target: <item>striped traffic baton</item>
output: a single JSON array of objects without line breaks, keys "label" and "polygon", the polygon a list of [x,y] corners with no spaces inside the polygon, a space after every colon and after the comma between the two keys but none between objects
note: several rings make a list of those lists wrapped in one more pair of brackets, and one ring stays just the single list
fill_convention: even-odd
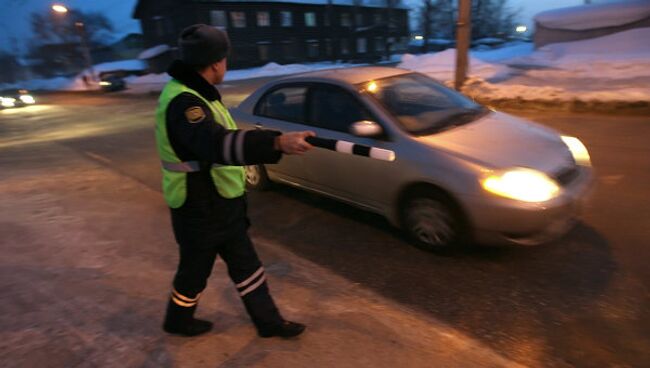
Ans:
[{"label": "striped traffic baton", "polygon": [[304,139],[309,143],[314,146],[338,152],[363,156],[386,161],[395,161],[395,154],[393,151],[380,148],[367,146],[341,140],[329,139],[317,137],[311,137],[311,136]]}]

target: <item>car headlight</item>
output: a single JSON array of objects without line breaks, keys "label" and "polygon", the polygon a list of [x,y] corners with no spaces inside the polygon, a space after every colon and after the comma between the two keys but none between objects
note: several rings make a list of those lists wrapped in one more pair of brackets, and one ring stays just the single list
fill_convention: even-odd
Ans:
[{"label": "car headlight", "polygon": [[21,95],[20,98],[21,101],[26,104],[34,104],[35,102],[35,100],[33,96],[29,95]]},{"label": "car headlight", "polygon": [[481,181],[482,187],[487,191],[500,196],[526,202],[543,202],[553,198],[559,193],[559,186],[555,181],[542,172],[536,170],[525,168],[514,168],[514,169],[492,172],[487,175]]},{"label": "car headlight", "polygon": [[561,138],[565,144],[569,149],[576,163],[576,164],[584,166],[591,166],[590,156],[587,149],[581,141],[577,138],[569,136],[561,136]]},{"label": "car headlight", "polygon": [[17,101],[13,98],[2,97],[0,102],[3,107],[14,107],[15,105],[15,101]]},{"label": "car headlight", "polygon": [[113,83],[106,81],[100,81],[99,85],[100,84],[102,86],[109,86]]}]

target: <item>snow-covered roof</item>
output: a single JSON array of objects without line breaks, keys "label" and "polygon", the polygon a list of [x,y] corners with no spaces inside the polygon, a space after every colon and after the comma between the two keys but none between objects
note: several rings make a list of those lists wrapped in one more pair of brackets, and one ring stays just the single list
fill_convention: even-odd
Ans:
[{"label": "snow-covered roof", "polygon": [[143,60],[149,59],[157,56],[171,49],[170,48],[169,46],[165,44],[161,44],[150,48],[143,51],[138,55],[138,59]]},{"label": "snow-covered roof", "polygon": [[[315,5],[327,5],[329,0],[225,0],[222,2],[253,2],[276,3],[310,4]],[[357,0],[358,5],[368,7],[387,7],[388,4],[388,0]],[[331,5],[352,6],[356,5],[354,0],[331,0]],[[410,7],[405,4],[403,0],[392,0],[393,8],[410,9]]]},{"label": "snow-covered roof", "polygon": [[646,0],[630,0],[612,3],[598,4],[593,4],[570,7],[551,10],[539,13],[534,18],[535,22],[544,27],[553,29],[574,30],[576,31],[607,27],[619,26],[635,22],[650,17],[650,1]]}]

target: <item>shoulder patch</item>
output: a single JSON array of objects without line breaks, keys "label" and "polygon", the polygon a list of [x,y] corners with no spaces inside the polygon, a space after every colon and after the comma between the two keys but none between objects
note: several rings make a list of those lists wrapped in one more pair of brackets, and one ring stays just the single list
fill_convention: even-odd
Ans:
[{"label": "shoulder patch", "polygon": [[190,123],[198,123],[204,120],[206,116],[203,110],[200,106],[194,106],[185,110],[185,115],[187,119]]}]

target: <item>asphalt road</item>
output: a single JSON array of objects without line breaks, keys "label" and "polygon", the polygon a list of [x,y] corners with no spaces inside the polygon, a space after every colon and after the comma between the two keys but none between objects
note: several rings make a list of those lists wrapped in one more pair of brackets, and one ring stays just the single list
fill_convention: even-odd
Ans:
[{"label": "asphalt road", "polygon": [[[581,223],[564,238],[550,244],[529,248],[478,248],[447,257],[425,253],[412,247],[381,217],[291,188],[279,186],[268,192],[251,193],[252,235],[263,243],[279,244],[281,249],[320,266],[359,286],[413,311],[427,315],[472,338],[511,361],[527,366],[588,367],[650,367],[650,251],[650,144],[650,117],[515,111],[511,113],[526,117],[580,138],[590,150],[597,177],[597,188],[584,209]],[[91,161],[120,176],[137,182],[158,193],[160,176],[153,138],[153,112],[156,102],[154,98],[111,95],[51,94],[43,97],[45,105],[0,112],[0,153],[0,179],[7,180],[6,174],[15,164],[11,154],[31,155],[46,162],[50,159],[59,169],[75,171],[75,164],[56,159],[56,153],[47,148],[52,144],[63,146],[80,158]],[[233,105],[254,83],[227,85],[222,91]],[[3,253],[13,249],[4,244]],[[128,200],[115,196],[114,201]]]}]

